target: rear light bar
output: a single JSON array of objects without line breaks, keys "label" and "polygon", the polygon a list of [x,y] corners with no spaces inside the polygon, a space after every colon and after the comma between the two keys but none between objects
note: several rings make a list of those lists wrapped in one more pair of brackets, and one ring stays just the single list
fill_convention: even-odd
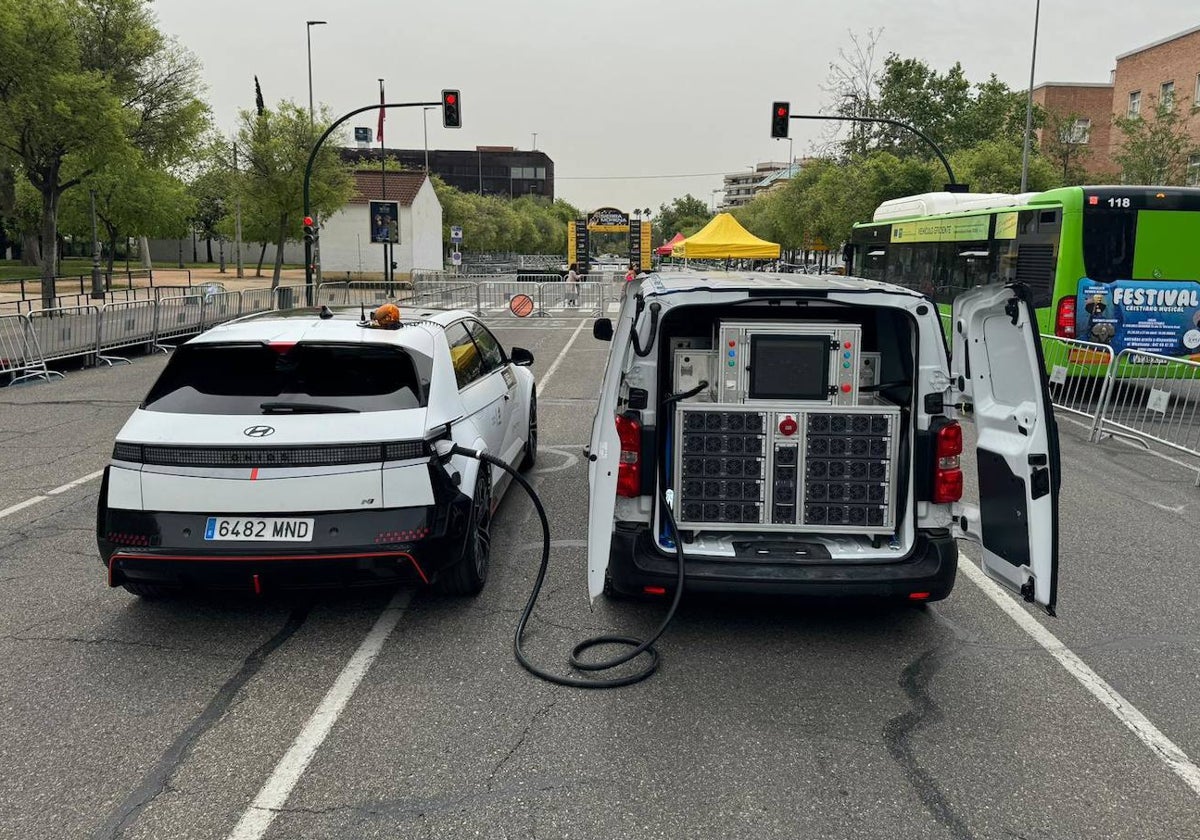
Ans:
[{"label": "rear light bar", "polygon": [[431,451],[426,441],[413,440],[375,443],[296,446],[284,447],[219,447],[151,445],[118,442],[114,446],[112,458],[117,461],[165,466],[235,468],[270,467],[302,467],[333,466],[411,460],[427,457]]},{"label": "rear light bar", "polygon": [[635,498],[641,495],[641,424],[635,419],[619,414],[616,418],[616,426],[620,443],[620,458],[618,471],[617,494],[622,497]]},{"label": "rear light bar", "polygon": [[1076,320],[1077,308],[1076,297],[1064,297],[1059,300],[1056,311],[1055,324],[1055,336],[1072,339],[1076,337]]},{"label": "rear light bar", "polygon": [[952,503],[960,500],[963,492],[963,475],[960,465],[960,457],[963,450],[963,439],[961,426],[955,421],[945,420],[943,417],[941,424],[934,428],[934,470],[931,501],[940,504]]}]

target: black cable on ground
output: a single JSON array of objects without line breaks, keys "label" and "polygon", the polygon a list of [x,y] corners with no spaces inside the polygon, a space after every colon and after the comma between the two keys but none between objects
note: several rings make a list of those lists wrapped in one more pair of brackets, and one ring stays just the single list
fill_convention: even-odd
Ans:
[{"label": "black cable on ground", "polygon": [[[643,654],[649,657],[648,663],[640,670],[621,677],[606,679],[591,679],[558,675],[542,669],[530,661],[523,650],[522,638],[547,574],[550,557],[550,527],[544,507],[529,481],[510,465],[488,454],[456,445],[449,452],[476,459],[501,468],[521,486],[533,504],[541,522],[543,534],[542,556],[535,583],[516,627],[513,644],[515,659],[529,672],[542,679],[555,684],[580,688],[615,688],[634,684],[652,676],[659,664],[659,655],[653,644],[665,631],[673,618],[682,596],[684,581],[684,560],[682,542],[679,537],[674,518],[665,498],[661,499],[662,507],[675,543],[678,566],[675,595],[666,615],[657,630],[646,640],[611,634],[584,639],[573,648],[568,661],[572,668],[586,672],[597,672],[611,669],[630,662]],[[629,646],[630,650],[613,658],[596,662],[581,661],[580,655],[591,648],[608,644]]]}]

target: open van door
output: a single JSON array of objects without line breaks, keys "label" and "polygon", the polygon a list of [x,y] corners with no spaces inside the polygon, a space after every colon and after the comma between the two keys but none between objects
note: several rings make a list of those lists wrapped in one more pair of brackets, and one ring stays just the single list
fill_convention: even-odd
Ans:
[{"label": "open van door", "polygon": [[1024,285],[1014,284],[982,286],[960,295],[953,303],[953,347],[951,368],[955,403],[962,405],[961,418],[973,420],[977,428],[976,458],[978,469],[980,506],[959,505],[960,536],[980,545],[983,571],[990,577],[1054,614],[1057,592],[1060,466],[1058,434],[1044,372],[1045,368],[1037,322]]},{"label": "open van door", "polygon": [[[603,591],[611,549],[621,448],[616,425],[617,405],[630,342],[635,312],[635,294],[626,294],[615,323],[604,333],[611,335],[609,353],[599,394],[588,452],[589,502],[588,549],[588,597],[593,600]],[[594,328],[594,335],[600,338],[601,330]]]}]

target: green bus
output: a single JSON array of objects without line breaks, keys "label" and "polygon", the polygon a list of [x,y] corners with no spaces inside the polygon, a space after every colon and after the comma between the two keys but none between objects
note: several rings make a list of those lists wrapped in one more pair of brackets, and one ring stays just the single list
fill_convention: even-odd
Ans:
[{"label": "green bus", "polygon": [[1200,361],[1200,188],[1129,186],[1081,186],[1020,195],[955,193],[934,193],[891,200],[879,206],[871,222],[855,225],[846,253],[848,274],[883,280],[923,291],[948,313],[952,299],[965,289],[988,283],[1019,281],[1029,287],[1043,334],[1107,345],[1114,354],[1129,350]]}]

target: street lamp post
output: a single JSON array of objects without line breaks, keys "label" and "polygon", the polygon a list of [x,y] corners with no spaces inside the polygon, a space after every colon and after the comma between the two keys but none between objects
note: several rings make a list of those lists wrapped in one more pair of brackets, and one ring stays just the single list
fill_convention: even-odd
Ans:
[{"label": "street lamp post", "polygon": [[1028,180],[1028,170],[1032,128],[1033,89],[1036,60],[1037,41],[1040,13],[1040,0],[1036,0],[1035,15],[1029,86],[1027,93],[1027,109],[1022,158],[1022,169],[1020,189],[1021,194],[1027,191]]},{"label": "street lamp post", "polygon": [[[309,106],[310,114],[310,133],[315,133],[315,114],[313,90],[311,36],[311,27],[318,25],[324,25],[328,22],[321,20],[308,20],[306,26]],[[313,251],[312,259],[315,266],[316,279],[319,284],[321,279],[319,239]],[[320,220],[316,217],[315,221],[319,231]]]},{"label": "street lamp post", "polygon": [[424,143],[424,161],[425,171],[427,175],[430,171],[429,162],[429,153],[427,131],[427,111],[436,109],[436,107],[425,106],[422,111]]}]

